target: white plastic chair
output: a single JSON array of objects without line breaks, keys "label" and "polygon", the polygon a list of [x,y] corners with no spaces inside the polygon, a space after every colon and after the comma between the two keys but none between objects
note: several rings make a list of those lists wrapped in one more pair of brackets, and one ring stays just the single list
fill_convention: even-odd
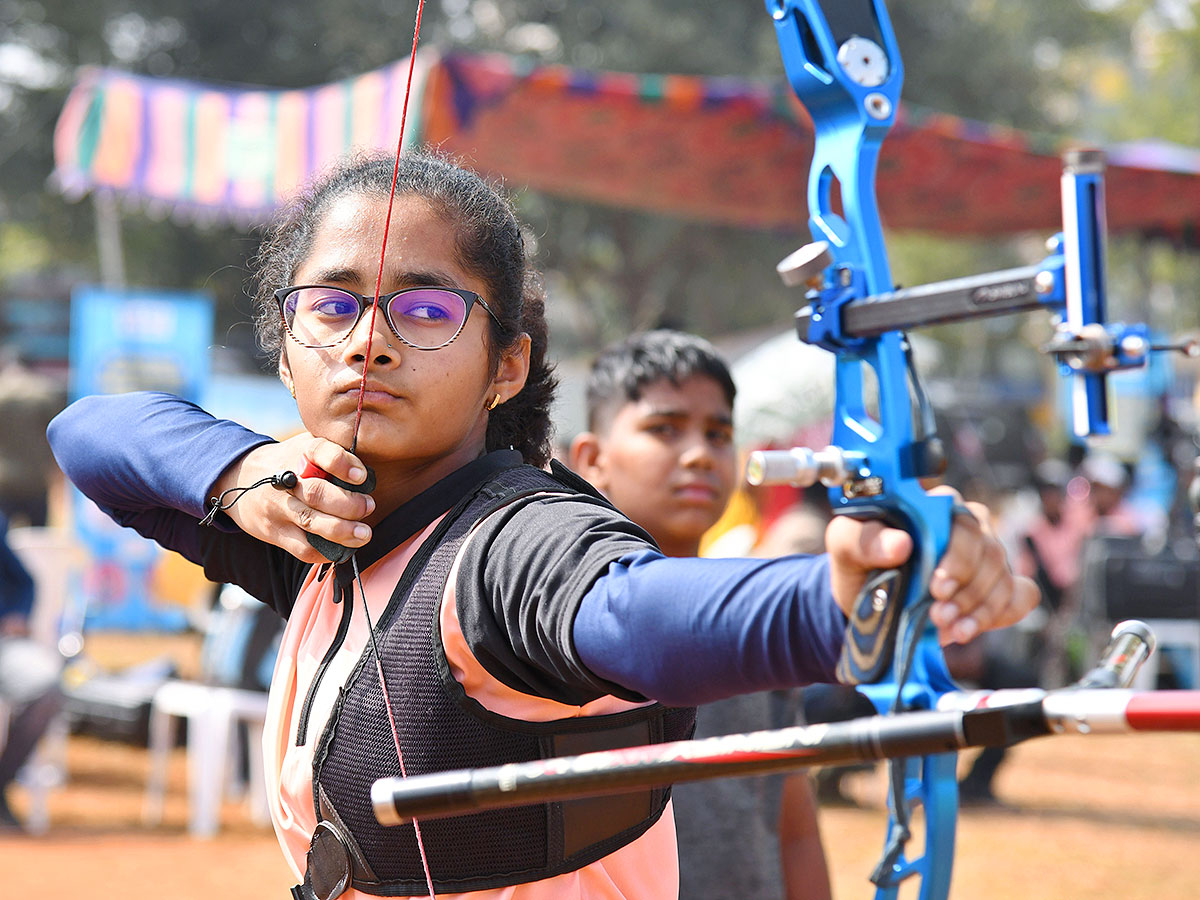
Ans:
[{"label": "white plastic chair", "polygon": [[206,685],[202,683],[170,680],[157,690],[152,701],[149,728],[149,746],[151,769],[146,792],[144,818],[148,824],[158,824],[162,819],[167,769],[170,753],[176,742],[178,720],[187,719],[187,770],[189,809],[188,830],[194,837],[213,838],[219,829],[221,805],[238,758],[235,726],[240,722],[247,724],[249,735],[249,785],[247,794],[252,820],[263,825],[268,819],[261,747],[267,704],[267,693]]},{"label": "white plastic chair", "polygon": [[[178,720],[187,720],[187,774],[189,807],[188,830],[194,837],[211,838],[219,831],[221,806],[238,762],[237,723],[246,724],[249,738],[249,780],[247,798],[252,820],[260,825],[269,822],[261,747],[268,700],[266,691],[247,690],[195,681],[169,680],[158,689],[152,699],[149,726],[150,773],[146,790],[143,817],[148,824],[161,823],[169,755],[176,743]],[[240,589],[224,586],[221,604],[211,617],[206,636],[206,650],[225,639],[223,631],[240,615],[246,614]],[[249,603],[258,604],[247,596]]]}]

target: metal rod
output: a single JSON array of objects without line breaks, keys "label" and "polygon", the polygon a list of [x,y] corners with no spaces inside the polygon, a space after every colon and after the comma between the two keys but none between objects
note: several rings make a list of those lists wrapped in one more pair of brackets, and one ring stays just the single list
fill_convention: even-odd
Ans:
[{"label": "metal rod", "polygon": [[[870,337],[894,330],[904,330],[971,319],[993,317],[1048,307],[1051,293],[1039,289],[1039,277],[1044,281],[1049,270],[1043,265],[1011,269],[913,287],[851,301],[842,308],[842,332],[850,337]],[[806,340],[812,309],[807,305],[796,313],[796,327],[801,339]]]}]

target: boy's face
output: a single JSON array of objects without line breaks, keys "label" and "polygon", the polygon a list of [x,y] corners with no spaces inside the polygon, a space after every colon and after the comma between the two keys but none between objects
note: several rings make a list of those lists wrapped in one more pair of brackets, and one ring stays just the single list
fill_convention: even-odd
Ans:
[{"label": "boy's face", "polygon": [[675,386],[667,378],[646,386],[640,399],[620,406],[603,432],[580,437],[572,448],[572,466],[606,495],[617,508],[651,534],[668,555],[694,555],[701,535],[719,519],[733,490],[736,469],[731,409],[719,384],[706,375],[693,375]]}]

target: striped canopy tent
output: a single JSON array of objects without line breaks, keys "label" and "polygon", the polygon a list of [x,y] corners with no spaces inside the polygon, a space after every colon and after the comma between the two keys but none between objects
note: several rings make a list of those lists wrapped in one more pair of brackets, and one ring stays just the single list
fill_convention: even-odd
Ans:
[{"label": "striped canopy tent", "polygon": [[[438,146],[508,183],[562,196],[742,227],[803,231],[807,220],[805,189],[812,144],[811,120],[783,82],[590,72],[489,54],[440,54],[419,52],[407,140]],[[205,220],[261,221],[299,185],[333,158],[354,147],[395,148],[407,66],[406,60],[354,78],[305,90],[276,91],[150,78],[108,69],[84,69],[66,103],[55,134],[56,181],[69,196],[102,189],[141,202],[147,209]],[[903,106],[881,153],[877,192],[885,225],[894,229],[979,235],[1059,229],[1059,154],[1069,144]],[[1111,231],[1162,234],[1194,246],[1200,209],[1200,151],[1144,144],[1110,149],[1108,216]]]},{"label": "striped canopy tent", "polygon": [[[111,69],[83,68],[69,94],[55,129],[55,184],[70,198],[92,191],[110,191],[150,211],[198,221],[261,222],[311,176],[352,148],[394,147],[399,130],[408,69],[408,58],[354,78],[304,90],[272,90],[147,77]],[[422,83],[434,57],[418,55],[409,117],[417,117]]]}]

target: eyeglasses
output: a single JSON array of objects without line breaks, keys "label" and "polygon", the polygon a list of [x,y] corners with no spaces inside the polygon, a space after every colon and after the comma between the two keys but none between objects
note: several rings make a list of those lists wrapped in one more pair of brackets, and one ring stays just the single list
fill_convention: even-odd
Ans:
[{"label": "eyeglasses", "polygon": [[[416,349],[435,350],[447,346],[459,336],[474,304],[479,303],[499,326],[501,322],[482,297],[472,291],[441,287],[411,287],[378,296],[379,307],[392,332],[404,343]],[[319,285],[304,285],[281,288],[274,293],[286,330],[301,345],[311,349],[329,348],[346,339],[374,299],[346,289]]]}]

